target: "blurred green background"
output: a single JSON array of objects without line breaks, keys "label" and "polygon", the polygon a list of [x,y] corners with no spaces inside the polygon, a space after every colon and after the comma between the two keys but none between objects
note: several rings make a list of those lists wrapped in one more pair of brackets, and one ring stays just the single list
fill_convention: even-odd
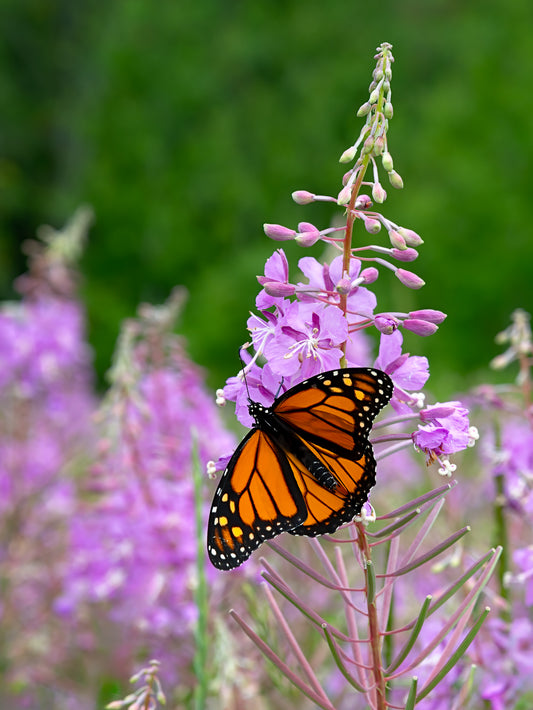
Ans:
[{"label": "blurred green background", "polygon": [[[208,369],[210,386],[218,386],[238,368],[237,347],[245,338],[245,321],[258,289],[255,277],[276,245],[262,234],[263,221],[294,225],[302,219],[326,227],[336,211],[330,206],[297,207],[289,197],[295,188],[335,195],[344,171],[337,158],[358,134],[361,124],[354,111],[367,99],[375,46],[391,41],[396,60],[392,84],[395,113],[389,134],[389,146],[405,185],[403,192],[390,189],[383,213],[420,233],[426,241],[414,268],[428,283],[420,292],[409,292],[386,271],[378,282],[380,310],[431,307],[447,311],[449,318],[432,339],[408,338],[411,352],[430,356],[435,391],[465,386],[485,377],[488,360],[498,352],[492,337],[507,325],[513,308],[531,309],[533,245],[529,223],[533,157],[533,5],[530,0],[463,2],[410,0],[371,2],[337,0],[197,0],[193,2],[150,2],[146,0],[3,0],[0,8],[3,36],[0,52],[0,297],[12,298],[12,278],[25,268],[19,245],[43,222],[60,228],[80,203],[91,203],[97,215],[82,266],[90,332],[100,376],[108,367],[120,320],[133,314],[139,301],[162,302],[175,284],[185,284],[190,295],[180,328],[188,338],[192,357]],[[287,247],[293,268],[306,251]]]}]

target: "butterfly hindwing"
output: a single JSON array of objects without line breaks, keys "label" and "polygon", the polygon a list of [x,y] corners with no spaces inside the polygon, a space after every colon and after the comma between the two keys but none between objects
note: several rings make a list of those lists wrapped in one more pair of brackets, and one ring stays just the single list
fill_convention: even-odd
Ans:
[{"label": "butterfly hindwing", "polygon": [[300,524],[308,516],[304,500],[286,456],[270,437],[259,429],[254,428],[241,443],[232,457],[222,477],[214,497],[208,524],[208,551],[211,562],[219,569],[231,569],[241,564],[264,541]]},{"label": "butterfly hindwing", "polygon": [[371,444],[367,441],[364,450],[354,458],[337,455],[313,445],[309,447],[316,457],[326,466],[338,483],[333,490],[326,489],[317,482],[316,478],[305,469],[298,460],[290,455],[289,460],[306,503],[307,517],[300,525],[287,531],[294,535],[315,536],[333,532],[341,525],[350,521],[360,512],[363,505],[367,500],[370,490],[375,484],[376,465]]}]

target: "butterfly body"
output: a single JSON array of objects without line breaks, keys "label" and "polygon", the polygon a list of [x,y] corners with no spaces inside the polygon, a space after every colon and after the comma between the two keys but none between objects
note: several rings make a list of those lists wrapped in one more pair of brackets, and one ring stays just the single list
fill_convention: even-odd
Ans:
[{"label": "butterfly body", "polygon": [[366,368],[351,368],[323,373],[298,384],[277,398],[270,408],[250,400],[249,409],[255,425],[235,451],[221,479],[213,500],[208,526],[208,551],[211,562],[219,569],[231,569],[238,566],[264,541],[286,531],[295,535],[314,536],[334,531],[343,523],[350,521],[359,512],[375,482],[375,461],[368,437],[375,416],[390,399],[393,388],[390,378],[378,370]]}]

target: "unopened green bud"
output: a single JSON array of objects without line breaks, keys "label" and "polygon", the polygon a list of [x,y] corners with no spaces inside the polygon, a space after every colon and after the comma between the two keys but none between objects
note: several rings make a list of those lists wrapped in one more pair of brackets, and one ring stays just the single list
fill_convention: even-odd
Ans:
[{"label": "unopened green bud", "polygon": [[351,146],[351,147],[345,150],[339,159],[339,163],[344,163],[351,162],[355,156],[356,152],[356,150],[355,146]]},{"label": "unopened green bud", "polygon": [[379,93],[380,93],[378,88],[376,88],[370,93],[369,100],[370,104],[374,104],[378,101],[379,97]]},{"label": "unopened green bud", "polygon": [[393,106],[391,102],[386,102],[383,111],[384,114],[387,119],[392,119],[393,115]]},{"label": "unopened green bud", "polygon": [[385,201],[386,197],[387,197],[386,192],[379,182],[375,182],[372,187],[372,196],[375,202],[381,204]]},{"label": "unopened green bud", "polygon": [[347,205],[350,200],[352,192],[352,185],[348,185],[341,189],[336,202],[340,205]]},{"label": "unopened green bud", "polygon": [[386,151],[382,153],[382,163],[383,167],[386,172],[391,172],[393,169],[393,160],[391,155],[390,152]]},{"label": "unopened green bud", "polygon": [[401,177],[396,171],[392,170],[388,174],[390,184],[396,189],[402,189],[403,187],[403,181]]},{"label": "unopened green bud", "polygon": [[360,107],[357,112],[357,117],[362,117],[366,116],[369,112],[371,108],[371,104],[368,101],[363,104]]},{"label": "unopened green bud", "polygon": [[374,144],[374,140],[373,136],[368,136],[364,142],[362,149],[362,153],[364,154],[368,154],[372,152]]},{"label": "unopened green bud", "polygon": [[385,141],[383,137],[384,136],[378,136],[375,141],[374,143],[373,150],[373,154],[374,156],[378,156],[382,154],[385,145]]}]

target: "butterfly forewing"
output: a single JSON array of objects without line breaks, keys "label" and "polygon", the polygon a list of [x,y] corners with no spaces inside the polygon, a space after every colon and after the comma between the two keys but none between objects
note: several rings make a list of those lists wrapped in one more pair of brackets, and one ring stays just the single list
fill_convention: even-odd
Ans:
[{"label": "butterfly forewing", "polygon": [[304,439],[338,452],[352,453],[363,450],[374,419],[391,398],[393,388],[391,380],[386,374],[376,370],[364,368],[353,368],[323,373],[303,382],[282,395],[274,404],[273,411],[281,420]]},{"label": "butterfly forewing", "polygon": [[302,522],[307,514],[304,500],[285,455],[270,437],[259,429],[253,429],[237,449],[224,472],[214,497],[208,524],[208,551],[211,562],[219,569],[231,569],[241,564],[261,543]]}]

